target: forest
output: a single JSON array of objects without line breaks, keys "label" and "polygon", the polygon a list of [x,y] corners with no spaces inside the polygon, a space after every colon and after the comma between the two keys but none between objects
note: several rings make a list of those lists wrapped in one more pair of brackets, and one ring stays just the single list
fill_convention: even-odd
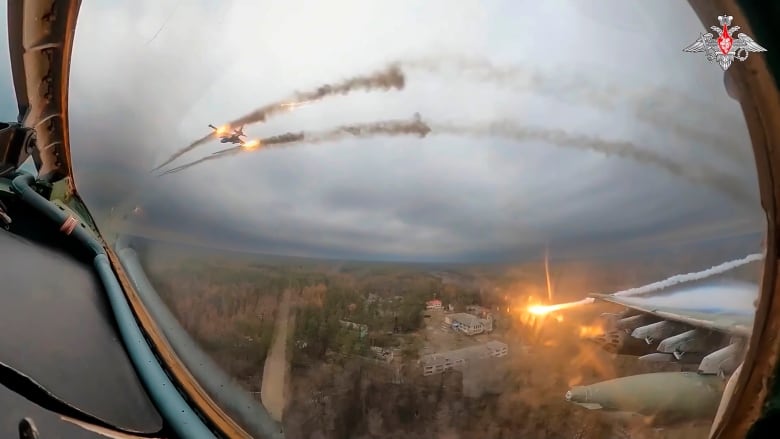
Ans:
[{"label": "forest", "polygon": [[[675,274],[703,269],[724,261],[718,254],[697,255],[683,252],[589,261],[551,261],[549,286],[545,274],[545,264],[540,258],[518,264],[441,266],[297,259],[187,249],[183,251],[147,252],[143,258],[148,274],[163,299],[190,334],[227,371],[249,391],[259,391],[264,364],[273,335],[273,325],[282,292],[291,291],[293,316],[287,352],[295,381],[284,423],[294,437],[309,437],[317,432],[323,438],[424,438],[439,437],[482,438],[487,431],[494,437],[518,437],[599,439],[615,433],[604,419],[564,402],[562,396],[570,385],[592,382],[645,371],[631,358],[614,359],[578,340],[578,325],[587,324],[600,310],[571,312],[562,323],[549,322],[543,329],[511,316],[496,332],[512,346],[504,392],[475,399],[459,397],[457,379],[441,376],[440,381],[419,380],[409,371],[409,381],[400,385],[378,379],[376,371],[350,359],[368,355],[368,346],[398,347],[404,360],[414,360],[420,347],[416,334],[422,326],[424,302],[435,297],[461,311],[471,303],[504,309],[510,304],[525,303],[530,296],[542,302],[578,299],[592,292],[610,292],[659,280]],[[707,423],[662,430],[643,429],[622,437],[667,439],[690,437],[708,429]],[[762,266],[753,263],[729,274],[733,278],[756,281]],[[367,326],[367,335],[342,325],[341,320]],[[521,344],[533,348],[527,353],[519,353]]]},{"label": "forest", "polygon": [[[403,266],[346,263],[339,266],[338,271],[332,270],[323,282],[306,286],[298,290],[297,310],[295,332],[290,344],[295,346],[292,362],[295,367],[302,367],[325,360],[329,352],[344,355],[366,355],[369,346],[388,348],[400,348],[404,358],[411,360],[418,358],[419,340],[414,336],[423,323],[425,302],[437,298],[447,305],[452,305],[454,311],[463,312],[468,305],[478,305],[506,307],[507,299],[494,288],[492,292],[487,291],[480,283],[468,276],[452,280],[459,275],[447,272],[447,276],[423,266],[411,268]],[[339,321],[346,321],[367,326],[366,337],[361,337],[358,332],[343,327]]]},{"label": "forest", "polygon": [[[257,387],[272,337],[275,313],[281,293],[287,289],[292,291],[295,319],[293,334],[288,340],[292,366],[298,368],[324,361],[329,353],[345,356],[357,355],[367,356],[370,346],[401,347],[406,357],[416,358],[418,345],[413,338],[404,338],[403,334],[414,334],[422,325],[425,302],[437,297],[461,310],[467,305],[481,303],[481,296],[476,286],[459,287],[444,283],[423,267],[389,266],[382,264],[343,263],[334,268],[333,263],[283,260],[257,261],[250,258],[229,258],[188,254],[172,258],[151,258],[147,264],[147,272],[159,294],[187,331],[226,371],[251,388]],[[367,326],[368,335],[362,338],[358,331],[343,327],[340,320]]]}]

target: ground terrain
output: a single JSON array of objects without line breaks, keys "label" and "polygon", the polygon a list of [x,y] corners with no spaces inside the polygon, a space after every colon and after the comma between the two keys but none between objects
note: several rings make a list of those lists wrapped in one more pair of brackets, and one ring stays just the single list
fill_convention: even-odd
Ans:
[{"label": "ground terrain", "polygon": [[[146,267],[160,295],[199,344],[248,391],[255,392],[275,417],[281,418],[290,438],[397,438],[410,439],[559,438],[602,439],[610,437],[668,439],[704,437],[709,427],[707,422],[661,429],[632,424],[618,429],[610,418],[564,403],[563,396],[569,386],[655,370],[640,366],[633,357],[614,358],[579,338],[583,326],[592,324],[598,314],[610,308],[590,307],[539,322],[520,312],[528,302],[549,300],[543,263],[537,258],[511,265],[375,263],[288,258],[156,245],[146,246],[141,252]],[[550,269],[553,301],[575,300],[593,292],[609,292],[656,281],[677,273],[700,270],[724,261],[723,255],[674,252],[587,261],[552,261]],[[469,369],[422,378],[417,361],[421,355],[478,343],[492,339],[508,343],[510,355],[501,362],[480,362]],[[436,297],[460,311],[475,303],[496,311],[496,329],[492,334],[470,337],[442,329],[443,312],[421,312],[425,301]],[[478,399],[463,396],[463,385],[475,380],[487,390]],[[731,277],[755,280],[761,268],[755,264],[731,273]],[[394,353],[391,362],[380,361],[371,353],[371,345]],[[354,323],[354,328],[345,327],[343,321]]]}]

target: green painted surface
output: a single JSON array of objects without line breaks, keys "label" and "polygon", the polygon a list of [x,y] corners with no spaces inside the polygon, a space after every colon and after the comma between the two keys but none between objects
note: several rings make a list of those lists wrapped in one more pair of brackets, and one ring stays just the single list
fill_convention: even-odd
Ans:
[{"label": "green painted surface", "polygon": [[705,419],[715,416],[725,383],[722,378],[714,375],[703,375],[693,372],[660,372],[628,376],[584,386],[573,387],[570,392],[574,403],[598,404],[603,410],[638,413],[645,416],[656,417],[659,422],[682,422],[695,419]]}]

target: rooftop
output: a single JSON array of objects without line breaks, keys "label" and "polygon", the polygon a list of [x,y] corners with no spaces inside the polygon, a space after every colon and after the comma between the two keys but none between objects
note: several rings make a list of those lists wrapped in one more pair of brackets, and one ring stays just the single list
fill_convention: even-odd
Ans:
[{"label": "rooftop", "polygon": [[429,354],[422,357],[420,361],[423,366],[433,366],[444,363],[448,360],[453,363],[461,359],[467,361],[473,359],[483,358],[488,356],[492,356],[498,351],[502,349],[508,348],[508,344],[497,341],[490,341],[485,343],[445,352]]},{"label": "rooftop", "polygon": [[451,319],[467,326],[474,326],[482,322],[480,320],[478,317],[471,314],[463,313],[455,313],[450,315]]}]

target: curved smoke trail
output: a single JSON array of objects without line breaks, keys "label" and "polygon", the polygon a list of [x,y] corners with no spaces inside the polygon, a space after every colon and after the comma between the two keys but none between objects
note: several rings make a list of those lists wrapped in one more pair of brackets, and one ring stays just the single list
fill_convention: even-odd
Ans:
[{"label": "curved smoke trail", "polygon": [[664,280],[639,287],[632,288],[613,293],[613,296],[629,297],[651,293],[683,283],[706,279],[715,275],[721,274],[752,262],[756,262],[764,259],[764,255],[760,253],[752,254],[740,259],[725,262],[702,271],[690,273],[674,275]]},{"label": "curved smoke trail", "polygon": [[368,75],[355,76],[335,84],[325,84],[312,91],[296,93],[292,98],[261,107],[228,123],[229,126],[240,126],[264,121],[269,117],[279,113],[290,111],[290,109],[306,103],[318,101],[326,97],[344,95],[357,90],[389,90],[393,89],[402,90],[405,86],[405,76],[398,65],[393,64]]},{"label": "curved smoke trail", "polygon": [[[701,280],[730,271],[746,264],[759,261],[764,259],[764,255],[760,253],[751,254],[740,259],[725,262],[702,271],[683,274],[678,274],[661,281],[600,296],[632,297],[651,293],[675,286],[679,284]],[[596,298],[590,297],[578,301],[549,305],[537,305],[529,307],[528,310],[531,314],[542,315],[552,312],[565,310],[594,303]]]},{"label": "curved smoke trail", "polygon": [[421,119],[418,113],[410,120],[390,120],[359,124],[343,125],[329,130],[312,132],[290,132],[258,140],[257,145],[249,148],[240,146],[230,148],[219,151],[195,161],[171,169],[159,175],[163,175],[179,172],[201,163],[247,152],[275,147],[287,147],[299,144],[312,144],[335,141],[352,137],[365,138],[385,135],[386,136],[413,135],[424,137],[431,131],[430,127]]},{"label": "curved smoke trail", "polygon": [[637,162],[657,167],[691,182],[708,186],[728,196],[736,202],[753,207],[757,201],[754,194],[744,188],[744,183],[732,175],[704,166],[684,165],[657,153],[640,147],[632,142],[606,140],[598,137],[568,133],[563,130],[521,126],[512,121],[504,120],[481,124],[445,123],[431,125],[432,132],[438,134],[448,134],[460,136],[501,137],[517,141],[541,141],[559,146],[594,151],[633,160]]},{"label": "curved smoke trail", "polygon": [[735,118],[705,103],[690,99],[671,89],[645,87],[632,90],[619,88],[612,84],[606,85],[579,72],[573,75],[543,73],[525,65],[498,65],[486,58],[454,55],[440,55],[401,60],[396,63],[409,71],[416,70],[439,75],[451,70],[480,82],[488,82],[503,87],[544,94],[560,99],[578,100],[607,111],[615,111],[621,102],[626,102],[632,107],[636,117],[673,133],[682,138],[689,139],[710,147],[716,152],[737,163],[748,164],[752,157],[738,147],[738,141],[722,137],[722,132],[740,130],[738,123],[733,123],[730,129],[715,133],[682,124],[677,118],[681,115],[701,113],[705,106],[715,119],[725,123],[734,122]]},{"label": "curved smoke trail", "polygon": [[[568,133],[564,130],[522,126],[510,120],[496,121],[483,124],[445,123],[425,124],[417,113],[412,121],[389,121],[341,126],[327,131],[288,133],[259,140],[261,148],[302,143],[318,143],[338,140],[350,137],[370,137],[378,135],[403,135],[416,134],[423,138],[429,134],[486,137],[499,137],[520,142],[539,141],[558,146],[598,152],[608,156],[612,155],[659,168],[673,175],[697,184],[701,184],[721,192],[740,204],[751,207],[757,203],[754,194],[744,188],[744,183],[732,175],[704,166],[684,165],[657,153],[640,147],[632,142],[608,140],[593,136]],[[224,150],[190,163],[168,170],[164,174],[178,172],[200,163],[242,151],[249,148],[238,146]]]},{"label": "curved smoke trail", "polygon": [[[406,80],[403,72],[398,65],[392,64],[383,69],[369,74],[352,77],[334,84],[325,84],[313,90],[295,93],[287,99],[266,105],[231,121],[226,124],[228,128],[242,126],[253,123],[264,122],[270,117],[282,113],[288,112],[307,104],[318,101],[330,96],[345,95],[358,90],[383,90],[387,91],[393,89],[402,90],[405,86]],[[173,154],[165,161],[152,170],[158,170],[190,151],[214,138],[215,133],[209,133],[191,143]]]}]

